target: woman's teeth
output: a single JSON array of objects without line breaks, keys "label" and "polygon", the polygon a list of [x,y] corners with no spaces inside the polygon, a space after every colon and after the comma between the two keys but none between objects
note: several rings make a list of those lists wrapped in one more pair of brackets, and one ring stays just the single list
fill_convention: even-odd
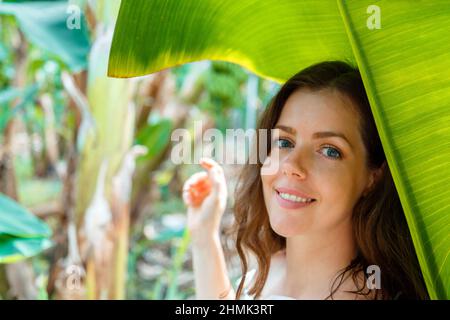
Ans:
[{"label": "woman's teeth", "polygon": [[298,197],[294,195],[286,193],[279,193],[280,197],[286,200],[288,200],[294,202],[299,202],[308,203],[313,201],[313,199],[304,198]]}]

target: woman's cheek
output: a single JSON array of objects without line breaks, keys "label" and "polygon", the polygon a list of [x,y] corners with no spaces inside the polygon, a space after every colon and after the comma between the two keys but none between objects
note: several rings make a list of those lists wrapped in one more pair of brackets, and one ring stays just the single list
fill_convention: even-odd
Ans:
[{"label": "woman's cheek", "polygon": [[320,183],[323,193],[328,200],[336,206],[345,204],[349,201],[355,191],[354,184],[352,177],[351,172],[347,171],[342,168],[330,167],[320,169],[320,174],[318,174]]}]

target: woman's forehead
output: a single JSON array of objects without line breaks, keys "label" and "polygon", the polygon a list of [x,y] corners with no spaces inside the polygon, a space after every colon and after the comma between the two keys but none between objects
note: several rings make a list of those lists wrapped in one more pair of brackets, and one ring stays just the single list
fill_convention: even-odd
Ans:
[{"label": "woman's forehead", "polygon": [[335,129],[332,131],[344,131],[346,132],[358,130],[359,119],[358,115],[355,111],[350,99],[334,90],[325,89],[327,90],[310,91],[312,90],[299,90],[291,94],[283,107],[282,111],[277,123],[294,128],[296,131],[301,130],[305,130],[310,127],[315,129]]}]

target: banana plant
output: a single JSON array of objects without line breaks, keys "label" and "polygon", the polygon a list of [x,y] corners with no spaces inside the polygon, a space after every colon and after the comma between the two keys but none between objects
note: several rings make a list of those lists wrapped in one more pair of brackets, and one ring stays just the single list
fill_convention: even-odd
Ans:
[{"label": "banana plant", "polygon": [[[86,67],[86,57],[90,46],[85,26],[84,17],[80,11],[76,18],[79,23],[79,28],[76,23],[74,28],[69,28],[70,12],[68,12],[69,5],[68,1],[19,1],[5,0],[0,2],[0,30],[5,36],[1,39],[6,41],[0,46],[4,48],[12,46],[12,40],[18,38],[19,44],[16,50],[15,65],[6,82],[14,82],[14,86],[7,90],[10,94],[0,104],[0,129],[5,132],[2,143],[2,159],[11,158],[10,148],[4,148],[3,143],[8,146],[13,130],[7,129],[12,127],[13,116],[37,93],[37,86],[33,85],[26,87],[25,74],[27,67],[26,51],[30,48],[25,43],[31,43],[70,70],[77,72]],[[0,233],[1,255],[0,262],[8,262],[13,263],[36,254],[50,246],[50,229],[42,222],[36,219],[26,210],[8,198],[2,197],[0,203]],[[7,178],[2,181],[2,190],[9,196],[13,198],[17,196],[15,176],[11,160],[5,170]],[[20,282],[30,286],[34,286],[33,274],[21,272],[28,267],[23,263],[7,265],[7,268],[16,275],[21,275]],[[19,37],[8,34],[8,21],[15,20],[15,25],[21,30]],[[34,298],[32,293],[17,292],[19,297]],[[14,98],[22,97],[22,101],[13,108],[11,104]],[[3,89],[0,96],[5,97]],[[12,287],[18,285],[9,283]],[[18,289],[23,291],[20,284]]]},{"label": "banana plant", "polygon": [[48,225],[37,218],[27,210],[11,199],[1,194],[0,195],[0,263],[14,263],[33,256],[48,248],[52,245],[50,238],[52,233]]},{"label": "banana plant", "polygon": [[[88,2],[83,0],[27,1],[19,1],[7,0],[0,3],[0,14],[13,16],[25,38],[62,64],[64,70],[76,72],[86,68],[88,76],[87,92],[81,92],[80,88],[74,88],[70,75],[63,76],[66,90],[72,92],[71,98],[83,96],[77,104],[81,108],[83,119],[87,120],[85,126],[81,123],[77,143],[80,154],[80,162],[77,168],[75,215],[79,234],[86,220],[86,212],[95,190],[95,179],[103,160],[108,159],[110,164],[107,171],[104,198],[112,203],[112,211],[121,217],[115,220],[116,231],[111,241],[115,247],[108,267],[100,266],[88,255],[82,255],[88,267],[86,276],[88,289],[87,298],[97,298],[106,297],[120,299],[125,297],[125,269],[128,250],[127,244],[128,232],[128,199],[122,199],[127,192],[117,192],[130,184],[131,174],[124,174],[121,168],[130,166],[127,156],[133,143],[134,129],[134,105],[132,101],[136,82],[106,78],[107,62],[113,27],[119,6],[121,0],[111,1],[100,0],[90,3],[92,47],[90,43],[88,30],[83,14]],[[171,124],[163,123],[162,142],[152,133],[140,135],[144,144],[149,143],[149,156],[145,160],[149,162],[160,155],[163,147],[167,145]],[[106,268],[113,276],[108,278],[108,283],[97,281],[95,274],[102,273]],[[71,26],[73,8],[79,8],[79,27]],[[0,125],[11,119],[14,109],[1,114]],[[12,98],[17,92],[10,92],[0,95],[0,101]],[[83,246],[83,235],[78,234],[81,244]],[[119,189],[117,180],[123,182]],[[112,181],[116,181],[115,188],[112,188]]]},{"label": "banana plant", "polygon": [[115,30],[109,63],[109,75],[113,77],[131,77],[140,76],[185,63],[206,59],[227,61],[239,64],[259,75],[281,83],[304,67],[325,60],[344,60],[356,65],[360,69],[376,123],[406,217],[427,288],[432,299],[450,299],[450,193],[448,186],[450,179],[450,43],[448,33],[450,26],[450,9],[448,1],[416,2],[385,0],[378,1],[368,0],[284,0],[245,0],[239,1],[217,0],[123,0]]},{"label": "banana plant", "polygon": [[44,1],[15,1],[7,0],[0,3],[0,15],[13,16],[16,20],[20,29],[24,34],[28,41],[47,52],[51,53],[53,58],[63,63],[72,71],[77,72],[86,68],[87,57],[90,47],[86,24],[82,10],[77,11],[75,6],[71,7],[69,2],[64,0]]},{"label": "banana plant", "polygon": [[[47,50],[59,52],[63,58],[59,59],[65,64],[74,69],[82,68],[83,46],[75,50],[68,33],[64,33],[68,29],[60,26],[65,26],[66,20],[65,8],[67,4],[61,1],[46,4],[50,7],[50,14],[44,12],[42,3],[35,2],[31,4],[23,1],[2,1],[0,5],[0,19],[4,16],[10,16],[14,17],[26,37],[37,46]],[[29,211],[7,196],[0,194],[0,263],[15,263],[35,255],[51,246],[51,231],[48,225],[38,219]],[[23,88],[8,87],[0,92],[0,132],[3,132],[8,123],[15,115],[19,111],[34,98],[38,90],[38,86],[33,84]],[[55,44],[55,35],[50,31],[56,28],[65,34],[66,43],[62,45]],[[71,35],[77,38],[86,40],[85,35],[75,31]],[[14,108],[10,108],[11,101],[21,98]],[[10,44],[6,42],[2,47]],[[63,11],[64,15],[58,14]],[[0,28],[5,26],[1,24]]]}]

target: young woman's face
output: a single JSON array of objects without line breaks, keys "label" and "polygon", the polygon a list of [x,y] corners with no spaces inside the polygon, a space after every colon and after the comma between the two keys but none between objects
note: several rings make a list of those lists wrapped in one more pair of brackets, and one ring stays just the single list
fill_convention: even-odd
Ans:
[{"label": "young woman's face", "polygon": [[[318,91],[303,89],[292,93],[283,108],[281,115],[272,133],[272,148],[269,156],[264,163],[261,173],[265,203],[273,230],[281,236],[290,237],[301,234],[330,231],[345,223],[351,223],[351,215],[355,204],[365,190],[371,185],[373,177],[366,165],[366,152],[359,129],[359,115],[352,109],[350,99],[334,90],[327,89]],[[269,174],[264,170],[268,168],[272,169]]]}]

